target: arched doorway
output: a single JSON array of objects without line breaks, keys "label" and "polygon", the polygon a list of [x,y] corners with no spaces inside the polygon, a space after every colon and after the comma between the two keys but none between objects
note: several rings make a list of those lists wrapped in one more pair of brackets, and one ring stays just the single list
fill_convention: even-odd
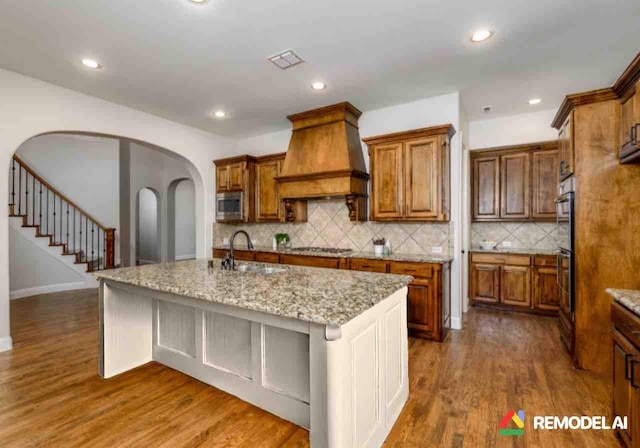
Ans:
[{"label": "arched doorway", "polygon": [[161,199],[158,192],[150,188],[143,188],[138,191],[136,197],[136,265],[140,265],[158,263],[161,261],[161,226],[160,215]]},{"label": "arched doorway", "polygon": [[192,259],[196,258],[195,187],[193,180],[189,178],[181,178],[173,181],[169,184],[167,196],[167,257],[168,261]]}]

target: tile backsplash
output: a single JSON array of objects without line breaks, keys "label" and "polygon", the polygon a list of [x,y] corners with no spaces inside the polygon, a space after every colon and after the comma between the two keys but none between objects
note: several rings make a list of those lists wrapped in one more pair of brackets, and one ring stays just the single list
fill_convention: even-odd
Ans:
[{"label": "tile backsplash", "polygon": [[[450,223],[388,223],[375,221],[351,222],[344,199],[308,201],[308,221],[304,223],[280,223],[230,224],[214,223],[213,238],[215,246],[223,245],[224,238],[229,238],[234,230],[242,229],[247,231],[256,246],[271,246],[273,235],[277,233],[289,233],[293,247],[309,246],[349,248],[355,251],[374,252],[372,241],[374,237],[383,237],[390,241],[394,252],[412,254],[431,253],[433,247],[441,247],[444,253],[450,253],[453,241]],[[245,240],[241,236],[236,239],[235,247],[240,248],[246,247]]]},{"label": "tile backsplash", "polygon": [[530,249],[556,249],[563,234],[557,224],[552,222],[548,223],[473,223],[471,227],[471,244],[473,249],[479,247],[482,240],[495,241],[499,243],[499,248],[506,241],[510,241],[513,248]]}]

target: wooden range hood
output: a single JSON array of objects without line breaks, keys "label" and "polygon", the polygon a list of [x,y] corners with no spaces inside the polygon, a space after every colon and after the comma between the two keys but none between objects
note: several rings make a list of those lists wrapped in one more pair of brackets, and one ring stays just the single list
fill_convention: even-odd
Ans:
[{"label": "wooden range hood", "polygon": [[312,198],[345,197],[352,221],[367,220],[368,175],[366,169],[358,129],[358,118],[363,113],[346,101],[338,104],[292,115],[287,117],[292,123],[292,135],[280,175],[275,179],[278,183],[278,197],[283,199],[288,220],[295,220],[295,203]]}]

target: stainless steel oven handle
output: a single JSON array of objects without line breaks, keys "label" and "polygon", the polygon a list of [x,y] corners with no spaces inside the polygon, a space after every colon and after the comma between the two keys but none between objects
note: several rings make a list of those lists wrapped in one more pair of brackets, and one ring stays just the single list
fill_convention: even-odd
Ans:
[{"label": "stainless steel oven handle", "polygon": [[568,198],[559,198],[554,201],[556,204],[569,202],[571,200]]}]

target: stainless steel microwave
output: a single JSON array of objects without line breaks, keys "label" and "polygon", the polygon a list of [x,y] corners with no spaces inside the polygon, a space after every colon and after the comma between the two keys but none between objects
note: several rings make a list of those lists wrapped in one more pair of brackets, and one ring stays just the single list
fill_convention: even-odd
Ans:
[{"label": "stainless steel microwave", "polygon": [[243,205],[243,192],[230,192],[218,193],[216,197],[216,221],[242,221],[243,217],[242,215]]}]

